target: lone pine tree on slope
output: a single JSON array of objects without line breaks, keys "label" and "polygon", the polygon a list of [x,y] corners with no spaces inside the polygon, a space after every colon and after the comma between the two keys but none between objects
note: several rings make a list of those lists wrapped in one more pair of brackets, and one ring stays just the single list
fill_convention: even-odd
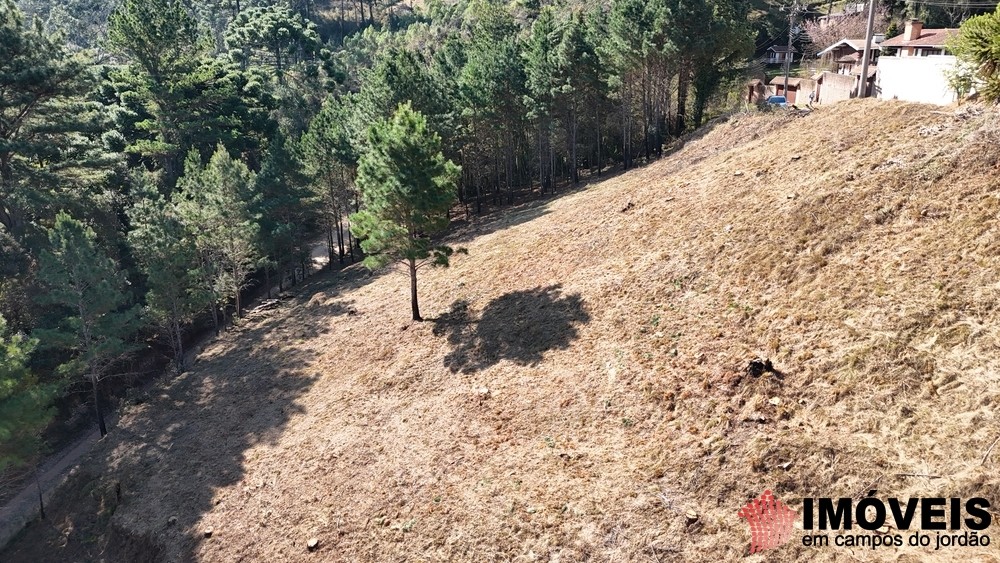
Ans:
[{"label": "lone pine tree on slope", "polygon": [[408,266],[410,278],[412,319],[422,321],[417,300],[417,270],[424,265],[448,266],[453,249],[444,245],[435,245],[430,237],[445,230],[449,224],[448,212],[455,200],[460,168],[442,155],[440,137],[428,130],[426,118],[407,103],[399,105],[391,119],[377,122],[369,130],[369,149],[360,159],[356,183],[365,209],[351,216],[351,232],[361,240],[361,246],[366,254],[365,265],[374,270],[395,261],[402,261]]}]

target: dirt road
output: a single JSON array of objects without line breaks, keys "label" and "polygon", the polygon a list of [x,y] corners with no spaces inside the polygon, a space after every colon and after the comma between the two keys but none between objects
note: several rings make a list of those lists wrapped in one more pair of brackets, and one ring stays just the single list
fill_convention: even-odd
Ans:
[{"label": "dirt road", "polygon": [[[48,503],[53,493],[65,479],[70,471],[101,437],[96,426],[92,431],[47,460],[39,470],[38,484],[32,481],[13,498],[0,508],[0,547],[4,546],[23,529],[26,524],[39,516],[38,485],[40,484],[44,501]],[[109,425],[113,422],[109,420]]]}]

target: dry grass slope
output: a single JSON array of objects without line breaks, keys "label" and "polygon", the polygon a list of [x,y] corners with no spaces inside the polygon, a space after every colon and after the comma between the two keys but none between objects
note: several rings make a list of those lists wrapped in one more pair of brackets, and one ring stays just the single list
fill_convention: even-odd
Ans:
[{"label": "dry grass slope", "polygon": [[[546,203],[532,204],[455,236],[470,250],[447,271],[426,271],[420,283],[427,323],[409,324],[406,279],[395,273],[368,278],[360,269],[312,282],[286,309],[255,317],[207,348],[197,365],[157,395],[127,410],[121,424],[80,471],[92,501],[63,511],[57,532],[24,537],[11,554],[44,544],[53,557],[79,552],[119,560],[140,557],[120,546],[139,537],[145,554],[173,561],[742,561],[750,538],[736,510],[767,487],[796,509],[804,496],[859,497],[876,488],[881,496],[985,496],[1000,505],[1000,447],[983,461],[987,448],[1000,434],[1000,222],[1000,113],[990,108],[952,114],[917,105],[869,101],[845,103],[806,115],[743,116],[719,123],[665,160]],[[1000,533],[990,548],[958,550],[807,548],[792,543],[766,555],[768,561],[1000,561]],[[755,354],[770,357],[783,375],[745,376],[742,368]],[[108,526],[80,532],[98,510]],[[319,537],[319,550],[309,554],[304,543]],[[120,481],[121,501],[109,492]]]}]

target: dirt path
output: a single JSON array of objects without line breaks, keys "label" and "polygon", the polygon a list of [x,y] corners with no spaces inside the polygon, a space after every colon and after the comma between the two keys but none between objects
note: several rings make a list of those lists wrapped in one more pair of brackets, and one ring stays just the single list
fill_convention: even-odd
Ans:
[{"label": "dirt path", "polygon": [[[69,472],[100,438],[99,431],[96,427],[94,429],[45,461],[39,471],[38,481],[42,489],[42,494],[45,504],[49,502],[54,492],[65,479]],[[26,524],[39,516],[38,485],[32,480],[14,497],[0,508],[0,549],[23,529]],[[109,418],[108,423],[112,426],[113,420]]]}]

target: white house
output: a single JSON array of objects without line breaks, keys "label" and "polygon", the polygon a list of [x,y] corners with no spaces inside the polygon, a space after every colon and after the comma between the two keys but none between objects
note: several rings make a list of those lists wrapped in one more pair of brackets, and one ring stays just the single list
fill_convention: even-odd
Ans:
[{"label": "white house", "polygon": [[958,28],[923,29],[923,22],[916,20],[911,20],[906,23],[903,34],[884,41],[880,46],[898,57],[908,57],[913,56],[922,57],[946,54],[947,45],[950,39],[958,34]]},{"label": "white house", "polygon": [[786,62],[793,63],[798,50],[794,47],[790,48],[784,45],[775,45],[768,48],[765,57],[765,62],[768,64],[783,64]]},{"label": "white house", "polygon": [[902,35],[884,41],[881,46],[889,51],[891,55],[884,55],[879,59],[876,83],[876,90],[879,98],[945,105],[951,104],[957,100],[957,94],[948,82],[948,75],[956,69],[957,59],[947,54],[947,43],[960,30],[951,28],[939,29],[924,29],[921,21],[912,20],[906,24]]}]

